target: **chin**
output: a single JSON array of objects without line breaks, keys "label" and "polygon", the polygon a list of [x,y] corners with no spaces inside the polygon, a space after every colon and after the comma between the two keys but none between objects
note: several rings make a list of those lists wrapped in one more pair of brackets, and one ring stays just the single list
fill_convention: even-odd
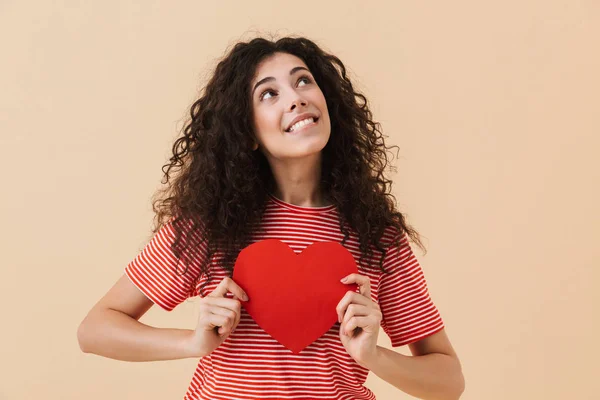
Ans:
[{"label": "chin", "polygon": [[307,156],[317,154],[321,152],[324,149],[328,142],[329,136],[325,137],[319,137],[314,139],[317,139],[310,142],[312,143],[307,143],[306,146],[298,146],[295,148],[299,150],[302,148],[302,153]]},{"label": "chin", "polygon": [[323,146],[306,148],[302,148],[299,146],[292,149],[282,154],[276,158],[285,159],[295,159],[308,158],[313,157],[320,154],[325,146]]},{"label": "chin", "polygon": [[329,140],[329,135],[323,136],[319,135],[319,136],[316,135],[311,138],[306,137],[301,140],[290,143],[288,142],[279,144],[278,149],[270,152],[273,157],[277,159],[296,159],[306,157],[314,156],[322,152]]}]

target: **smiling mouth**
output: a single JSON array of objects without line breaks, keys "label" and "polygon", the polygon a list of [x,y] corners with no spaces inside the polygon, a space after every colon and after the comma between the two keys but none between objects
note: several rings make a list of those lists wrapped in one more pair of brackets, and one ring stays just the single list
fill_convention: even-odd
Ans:
[{"label": "smiling mouth", "polygon": [[321,118],[315,117],[313,117],[313,122],[312,122],[305,124],[302,126],[293,130],[287,129],[284,131],[287,133],[295,133],[309,127],[316,125],[318,121]]}]

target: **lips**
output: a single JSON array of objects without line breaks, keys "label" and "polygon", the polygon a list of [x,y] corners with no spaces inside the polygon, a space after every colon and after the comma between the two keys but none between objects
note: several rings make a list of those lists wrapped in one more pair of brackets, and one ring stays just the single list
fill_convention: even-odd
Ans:
[{"label": "lips", "polygon": [[[312,127],[316,126],[318,119],[313,119],[312,122],[311,122],[304,123],[291,130],[285,132],[288,133],[292,135],[303,131],[306,129],[310,129]],[[304,120],[307,121],[311,121],[309,118],[308,120]]]},{"label": "lips", "polygon": [[296,123],[305,119],[312,117],[315,123],[318,119],[318,116],[312,113],[304,113],[297,116],[289,123],[285,129],[286,132],[289,132],[289,129]]}]

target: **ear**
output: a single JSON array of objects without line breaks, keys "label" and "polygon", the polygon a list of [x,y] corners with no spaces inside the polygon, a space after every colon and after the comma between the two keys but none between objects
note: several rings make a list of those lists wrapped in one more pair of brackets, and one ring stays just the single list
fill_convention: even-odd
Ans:
[{"label": "ear", "polygon": [[252,149],[253,151],[257,150],[259,146],[257,142],[255,141]]}]

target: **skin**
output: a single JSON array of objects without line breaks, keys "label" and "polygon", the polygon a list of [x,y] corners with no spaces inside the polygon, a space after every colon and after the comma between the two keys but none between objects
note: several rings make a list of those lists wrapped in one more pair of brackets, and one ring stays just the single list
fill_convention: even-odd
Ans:
[{"label": "skin", "polygon": [[[249,87],[252,100],[255,143],[253,150],[262,152],[270,164],[278,189],[273,194],[282,200],[295,205],[313,207],[330,205],[319,188],[321,152],[329,140],[331,128],[326,102],[322,92],[309,71],[299,70],[290,75],[290,71],[296,67],[308,68],[302,60],[289,54],[278,53],[262,61]],[[195,330],[184,329],[156,328],[138,321],[154,304],[123,274],[110,290],[94,305],[78,328],[77,335],[81,351],[124,361],[152,361],[202,357],[212,352],[234,331],[240,320],[241,300],[248,301],[245,292],[230,278],[223,279],[212,293],[199,300],[199,316]],[[444,330],[409,345],[412,358],[377,345],[382,314],[378,304],[372,301],[369,277],[351,273],[343,283],[359,285],[359,293],[349,290],[336,307],[340,323],[340,339],[346,350],[355,361],[402,391],[420,399],[458,399],[464,390],[464,380],[459,360]],[[315,113],[319,118],[316,126],[291,134],[284,130],[296,116],[305,112]],[[267,77],[275,78],[260,85],[253,91],[255,84]],[[227,293],[231,293],[234,298],[226,298]]]},{"label": "skin", "polygon": [[421,399],[459,399],[464,391],[465,383],[460,362],[444,329],[425,338],[408,345],[413,356],[407,356],[377,345],[382,314],[379,305],[371,299],[370,279],[366,276],[358,274],[352,274],[342,279],[342,283],[347,284],[356,283],[359,287],[359,293],[348,291],[336,307],[340,329],[340,339],[346,350],[357,363],[373,372],[382,379],[408,394]]},{"label": "skin", "polygon": [[[331,128],[325,97],[310,73],[304,70],[298,70],[290,75],[295,67],[308,67],[300,58],[289,54],[277,53],[259,64],[256,74],[251,83],[254,127],[256,144],[254,148],[263,152],[269,163],[278,187],[275,195],[286,202],[302,206],[319,206],[328,204],[319,188],[321,152],[329,139]],[[347,276],[346,284],[355,283],[360,287],[360,294],[349,290],[336,307],[340,323],[340,339],[346,350],[356,362],[372,371],[381,378],[407,393],[422,399],[458,399],[464,390],[464,380],[460,363],[444,329],[428,337],[409,345],[413,357],[408,357],[377,345],[382,314],[379,305],[371,300],[370,278],[357,274]],[[317,125],[296,134],[284,132],[295,116],[310,111],[320,117]],[[271,81],[261,84],[254,90],[255,85],[266,77],[274,77]]]},{"label": "skin", "polygon": [[[321,206],[329,204],[322,194],[319,185],[321,173],[321,152],[329,140],[331,129],[330,120],[325,97],[305,63],[298,57],[285,53],[277,53],[259,63],[255,75],[250,84],[253,112],[253,121],[257,151],[261,151],[267,158],[278,188],[274,195],[284,201],[301,206]],[[285,130],[296,116],[306,112],[318,115],[317,124],[289,134]],[[260,84],[254,89],[256,84],[269,77],[275,79]],[[297,67],[307,68],[296,70],[290,76],[290,71]]]}]

